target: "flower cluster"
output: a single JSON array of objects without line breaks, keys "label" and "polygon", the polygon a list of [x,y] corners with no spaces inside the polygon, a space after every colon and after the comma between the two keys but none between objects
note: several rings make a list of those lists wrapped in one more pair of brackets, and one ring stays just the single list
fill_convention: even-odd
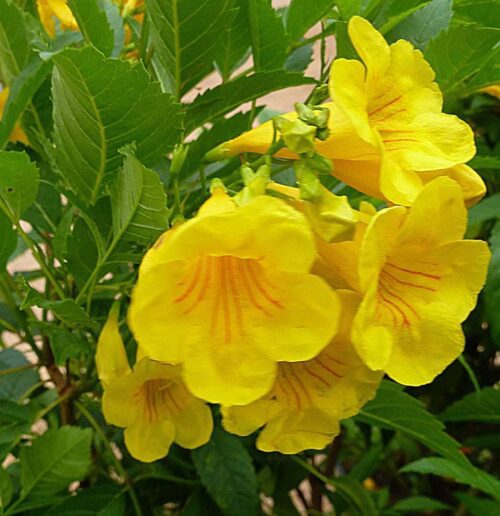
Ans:
[{"label": "flower cluster", "polygon": [[[243,436],[262,428],[256,443],[259,450],[289,453],[325,447],[339,431],[339,421],[357,413],[365,402],[373,397],[384,374],[405,385],[420,385],[430,382],[463,351],[464,342],[461,323],[473,308],[485,278],[489,255],[486,243],[463,239],[466,227],[466,207],[484,194],[484,183],[465,163],[474,155],[473,133],[463,121],[441,112],[442,98],[431,69],[419,51],[403,40],[390,46],[367,21],[355,16],[349,23],[350,38],[363,61],[337,59],[331,68],[330,102],[317,107],[299,107],[296,112],[259,127],[213,150],[209,157],[213,159],[248,151],[297,159],[295,168],[299,189],[272,182],[268,163],[255,171],[243,165],[244,190],[231,197],[220,182],[214,181],[211,195],[194,218],[178,224],[161,236],[143,259],[128,313],[128,324],[139,346],[135,368],[130,369],[119,332],[116,307],[112,311],[98,342],[97,367],[104,388],[103,411],[108,422],[125,428],[125,442],[132,455],[146,462],[165,456],[172,441],[191,449],[209,441],[213,423],[209,403],[220,404],[225,430]],[[317,175],[329,169],[334,175],[360,191],[387,202],[389,207],[378,210],[366,201],[356,211],[344,197],[339,197],[322,187]]]}]

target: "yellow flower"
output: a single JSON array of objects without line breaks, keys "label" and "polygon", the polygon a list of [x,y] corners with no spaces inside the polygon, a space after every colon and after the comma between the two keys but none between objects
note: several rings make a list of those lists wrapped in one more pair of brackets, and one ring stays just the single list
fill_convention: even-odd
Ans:
[{"label": "yellow flower", "polygon": [[55,34],[56,20],[58,20],[62,29],[78,30],[78,25],[66,0],[37,0],[38,11],[40,19],[48,34],[54,38]]},{"label": "yellow flower", "polygon": [[[17,122],[9,138],[10,141],[14,142],[18,141],[28,146],[28,140],[26,135],[23,130]],[[1,120],[9,95],[9,88],[4,87],[0,92],[0,120]]]},{"label": "yellow flower", "polygon": [[496,84],[483,88],[481,91],[488,94],[500,99],[500,83]]},{"label": "yellow flower", "polygon": [[118,329],[116,310],[111,313],[99,339],[96,358],[99,376],[104,386],[103,403],[103,414],[108,423],[125,428],[124,436],[127,448],[132,456],[144,462],[151,462],[166,456],[173,442],[190,449],[198,447],[209,441],[213,426],[211,411],[206,404],[189,393],[182,381],[180,367],[155,362],[145,358],[136,363],[133,372],[129,367],[124,348]]},{"label": "yellow flower", "polygon": [[323,449],[339,432],[339,420],[349,417],[357,413],[362,405],[374,396],[382,374],[372,371],[365,366],[356,354],[349,338],[350,325],[359,301],[358,297],[351,291],[339,291],[342,302],[342,323],[339,333],[327,347],[316,357],[307,361],[292,363],[280,363],[277,377],[270,394],[246,406],[222,407],[223,425],[227,431],[240,435],[247,435],[264,426],[257,440],[257,448],[267,452],[276,451],[289,454],[294,454],[307,449]]},{"label": "yellow flower", "polygon": [[171,363],[182,363],[184,380],[193,394],[210,402],[237,405],[251,402],[268,392],[276,375],[278,361],[297,361],[310,359],[326,346],[337,330],[339,306],[337,295],[322,279],[309,273],[316,254],[313,234],[304,216],[281,200],[265,196],[257,196],[238,208],[221,188],[217,188],[197,216],[165,234],[146,255],[141,266],[129,313],[129,324],[139,344],[150,358]]},{"label": "yellow flower", "polygon": [[[332,65],[329,85],[332,102],[323,105],[330,110],[329,124],[330,136],[326,141],[316,141],[316,150],[334,161],[334,176],[366,194],[402,205],[410,205],[426,183],[438,176],[450,176],[461,185],[466,203],[473,204],[485,194],[485,186],[480,176],[464,163],[470,160],[475,152],[473,133],[468,125],[455,116],[442,113],[442,94],[434,80],[435,74],[420,52],[407,41],[400,40],[391,45],[365,20],[356,16],[349,21],[348,31],[353,44],[363,61],[342,59],[336,59]],[[273,135],[272,123],[268,123],[219,146],[207,155],[207,159],[218,159],[246,151],[262,153],[269,148]],[[296,158],[293,153],[286,149],[277,154],[282,157]],[[295,119],[296,113],[288,113],[285,117]]]},{"label": "yellow flower", "polygon": [[[460,324],[475,306],[477,295],[484,283],[490,254],[486,242],[462,239],[466,228],[466,212],[459,186],[448,178],[437,178],[423,188],[411,208],[395,207],[384,209],[373,216],[359,238],[349,243],[331,244],[328,251],[320,250],[324,264],[331,264],[333,273],[338,275],[352,288],[357,288],[364,297],[353,323],[352,338],[358,354],[371,369],[386,371],[394,380],[407,385],[420,385],[430,382],[462,352],[464,340]],[[348,258],[350,250],[350,263],[357,263],[357,270],[340,264]]]}]

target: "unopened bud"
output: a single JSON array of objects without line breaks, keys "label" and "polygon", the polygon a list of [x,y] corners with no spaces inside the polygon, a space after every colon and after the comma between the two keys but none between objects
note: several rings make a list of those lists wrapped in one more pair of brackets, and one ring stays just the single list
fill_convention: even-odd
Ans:
[{"label": "unopened bud", "polygon": [[188,145],[180,144],[175,147],[173,151],[171,164],[170,169],[170,174],[174,175],[179,174],[181,170],[187,155],[188,149]]},{"label": "unopened bud", "polygon": [[321,195],[321,184],[314,170],[303,160],[299,160],[293,164],[297,182],[299,183],[301,199],[310,200],[315,198]]},{"label": "unopened bud", "polygon": [[289,120],[283,117],[278,117],[274,119],[276,128],[280,131],[285,145],[292,151],[298,154],[306,154],[314,151],[314,141],[317,129],[316,127],[307,124],[299,119],[293,120]]}]

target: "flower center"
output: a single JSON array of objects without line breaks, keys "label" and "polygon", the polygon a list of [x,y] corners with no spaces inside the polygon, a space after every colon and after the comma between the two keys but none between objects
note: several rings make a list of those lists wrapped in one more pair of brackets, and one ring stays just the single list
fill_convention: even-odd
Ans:
[{"label": "flower center", "polygon": [[207,320],[211,332],[222,336],[223,340],[228,343],[245,334],[245,326],[254,316],[267,317],[272,317],[275,311],[284,308],[280,300],[278,287],[271,282],[259,259],[238,258],[233,256],[206,256],[199,259],[187,269],[185,276],[178,285],[179,289],[178,295],[173,301],[181,306],[181,315],[195,314],[201,319]]},{"label": "flower center", "polygon": [[173,383],[164,379],[153,379],[147,381],[139,388],[135,394],[137,403],[141,404],[145,419],[150,423],[156,422],[167,418],[168,414],[181,412],[182,408],[179,403],[174,397],[172,391]]}]

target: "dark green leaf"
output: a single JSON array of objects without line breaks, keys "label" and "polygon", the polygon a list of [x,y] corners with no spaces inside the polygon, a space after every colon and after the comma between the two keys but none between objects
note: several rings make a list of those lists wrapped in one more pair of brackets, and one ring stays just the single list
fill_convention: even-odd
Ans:
[{"label": "dark green leaf", "polygon": [[498,309],[500,305],[500,222],[497,221],[491,234],[490,239],[490,246],[492,253],[491,261],[490,261],[486,283],[484,290],[485,311],[487,319],[489,323],[489,329],[494,342],[500,343],[500,313]]},{"label": "dark green leaf", "polygon": [[16,248],[17,244],[17,235],[13,227],[12,223],[9,219],[4,213],[0,211],[0,233],[1,237],[0,244],[0,270],[3,270],[8,262],[9,258]]},{"label": "dark green leaf", "polygon": [[129,148],[122,151],[125,156],[123,168],[119,171],[118,176],[110,191],[113,217],[113,231],[115,240],[131,241],[143,244],[147,244],[154,240],[168,225],[168,210],[166,206],[166,196],[158,174],[142,165]]},{"label": "dark green leaf", "polygon": [[219,507],[225,516],[256,516],[259,505],[259,498],[257,490],[257,481],[251,459],[247,451],[239,439],[220,428],[216,427],[209,443],[193,451],[192,456],[194,464],[202,483]]},{"label": "dark green leaf", "polygon": [[228,80],[231,74],[242,62],[248,54],[251,44],[248,20],[248,0],[235,0],[235,8],[232,14],[231,22],[227,27],[221,39],[221,43],[216,52],[216,62],[224,81]]},{"label": "dark green leaf", "polygon": [[116,485],[108,484],[110,485],[100,485],[79,490],[75,496],[71,496],[67,498],[59,505],[45,513],[45,516],[124,516],[126,509],[125,497],[123,487]]},{"label": "dark green leaf", "polygon": [[2,513],[4,508],[9,504],[11,500],[13,495],[13,490],[14,492],[12,481],[8,473],[4,468],[0,468],[0,513]]},{"label": "dark green leaf", "polygon": [[[27,369],[17,372],[0,376],[0,399],[11,400],[18,401],[33,385],[39,381],[37,373],[32,369]],[[30,364],[23,354],[17,350],[8,348],[0,351],[0,371],[6,372],[7,370],[26,366]]]},{"label": "dark green leaf", "polygon": [[469,0],[462,2],[455,2],[454,9],[455,15],[457,18],[461,18],[468,22],[474,22],[479,23],[485,26],[496,28],[500,27],[500,4],[495,0]]},{"label": "dark green leaf", "polygon": [[348,503],[350,509],[361,516],[376,516],[377,512],[375,505],[367,490],[360,483],[353,479],[348,477],[338,477],[340,478],[331,479],[331,483],[334,487],[336,492]]},{"label": "dark green leaf", "polygon": [[44,500],[67,488],[70,483],[84,478],[90,466],[91,461],[90,450],[92,430],[69,426],[65,426],[58,429],[51,429],[41,436],[34,440],[31,446],[22,448],[20,456],[21,472],[21,494],[20,499],[15,505],[18,510],[20,503],[25,500],[29,502],[39,498]]},{"label": "dark green leaf", "polygon": [[98,261],[98,245],[95,240],[94,236],[85,219],[79,218],[74,225],[71,234],[68,236],[66,244],[66,255],[67,267],[75,279],[77,286],[82,287],[93,273]]},{"label": "dark green leaf", "polygon": [[249,0],[248,8],[251,40],[254,65],[256,71],[268,71],[281,69],[286,59],[287,40],[284,27],[282,21],[272,6],[269,0]]},{"label": "dark green leaf", "polygon": [[151,83],[142,64],[133,65],[128,62],[105,58],[95,49],[89,47],[82,49],[69,49],[54,57],[53,91],[54,103],[55,135],[59,168],[77,195],[87,203],[94,204],[104,192],[107,184],[115,178],[123,160],[118,150],[128,143],[136,142],[138,158],[147,165],[154,165],[160,157],[171,149],[179,137],[179,111],[171,96],[160,92],[159,85]]},{"label": "dark green leaf", "polygon": [[55,179],[54,175],[46,175],[44,180],[43,168],[36,201],[28,208],[22,218],[31,224],[39,231],[44,231],[48,233],[54,233],[60,221],[62,208],[61,203],[61,198],[60,194],[54,185]]},{"label": "dark green leaf", "polygon": [[347,29],[347,22],[335,22],[336,33],[337,53],[337,57],[349,59],[359,59],[356,51],[350,40]]},{"label": "dark green leaf", "polygon": [[391,42],[401,39],[405,39],[411,42],[419,49],[424,49],[432,38],[434,38],[444,30],[448,29],[453,13],[452,8],[453,4],[453,0],[433,0],[414,12],[386,34],[386,39]]},{"label": "dark green leaf", "polygon": [[454,403],[445,410],[440,416],[441,421],[479,421],[479,422],[496,424],[500,423],[500,391],[492,388],[485,388],[480,391],[472,393]]},{"label": "dark green leaf", "polygon": [[89,345],[77,335],[75,333],[67,331],[61,328],[58,328],[51,332],[50,339],[50,346],[54,356],[55,365],[65,365],[66,361],[71,358],[78,358],[89,353]]},{"label": "dark green leaf", "polygon": [[400,501],[393,505],[391,508],[400,512],[404,513],[411,512],[430,511],[451,510],[451,507],[437,500],[424,496],[413,496]]},{"label": "dark green leaf", "polygon": [[472,168],[481,170],[482,169],[491,169],[500,170],[500,158],[493,156],[477,155],[468,163]]},{"label": "dark green leaf", "polygon": [[451,478],[460,483],[466,484],[492,496],[500,501],[500,481],[487,473],[475,467],[464,467],[447,459],[438,457],[428,457],[413,462],[403,467],[400,471],[407,473],[412,472],[424,474],[430,474],[438,476]]},{"label": "dark green leaf", "polygon": [[3,461],[12,448],[17,444],[23,434],[29,433],[32,423],[32,415],[29,406],[25,405],[20,405],[9,400],[0,400],[0,461]]},{"label": "dark green leaf", "polygon": [[221,36],[225,31],[232,18],[233,0],[148,0],[147,6],[151,28],[153,44],[158,61],[162,69],[159,73],[159,77],[165,77],[165,88],[172,93],[177,100],[213,70],[213,61],[218,57],[219,47],[224,42]]},{"label": "dark green leaf", "polygon": [[285,63],[284,68],[289,71],[296,72],[304,72],[311,62],[313,55],[313,44],[309,44],[307,45],[303,45],[298,48],[291,53],[288,57]]},{"label": "dark green leaf", "polygon": [[124,29],[118,6],[109,0],[69,0],[68,4],[71,9],[81,31],[88,42],[92,44],[106,56],[118,57],[123,47],[124,41]]},{"label": "dark green leaf", "polygon": [[195,98],[194,102],[188,106],[185,125],[187,134],[207,122],[224,115],[244,103],[258,98],[276,90],[307,84],[315,84],[314,80],[299,73],[279,71],[259,72],[247,77],[242,77],[211,89]]},{"label": "dark green leaf", "polygon": [[301,39],[309,28],[316,23],[331,10],[336,2],[333,0],[317,0],[313,2],[309,0],[293,0],[290,5],[288,11],[286,27],[291,41],[297,41]]},{"label": "dark green leaf", "polygon": [[468,510],[471,516],[500,516],[500,503],[487,499],[461,492],[457,492],[453,494]]},{"label": "dark green leaf", "polygon": [[197,488],[189,496],[181,512],[181,516],[220,516],[220,512],[218,508],[207,493],[203,488]]},{"label": "dark green leaf", "polygon": [[18,221],[27,208],[34,202],[37,196],[38,186],[38,170],[35,164],[31,162],[27,154],[23,152],[7,151],[0,151],[0,206],[12,220]]},{"label": "dark green leaf", "polygon": [[15,125],[26,108],[27,108],[36,92],[42,84],[51,70],[52,66],[50,62],[44,61],[37,56],[34,56],[20,74],[15,77],[11,84],[9,96],[4,109],[0,124],[0,149],[4,148]]},{"label": "dark green leaf", "polygon": [[445,433],[443,424],[425,409],[421,402],[404,392],[403,387],[391,382],[383,381],[377,393],[376,398],[365,405],[357,417],[358,420],[380,427],[394,430],[415,439],[434,451],[465,467],[471,466],[466,458],[459,450],[459,443]]},{"label": "dark green leaf", "polygon": [[28,59],[30,48],[29,35],[25,23],[23,12],[14,3],[7,0],[0,0],[0,76],[5,83],[9,85],[12,80],[24,67]]},{"label": "dark green leaf", "polygon": [[470,78],[479,71],[491,54],[500,37],[500,30],[476,25],[460,25],[443,32],[429,43],[425,53],[426,58],[436,72],[436,80],[445,94],[449,94],[458,91],[465,80]]}]

